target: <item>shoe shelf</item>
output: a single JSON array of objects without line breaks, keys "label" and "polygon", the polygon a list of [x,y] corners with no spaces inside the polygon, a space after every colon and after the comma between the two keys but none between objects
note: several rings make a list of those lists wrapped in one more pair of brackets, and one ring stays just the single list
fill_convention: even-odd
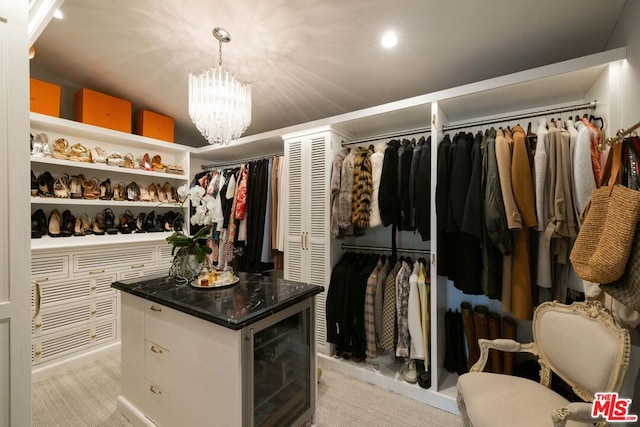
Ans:
[{"label": "shoe shelf", "polygon": [[46,156],[30,156],[31,163],[38,163],[52,165],[57,165],[78,170],[80,174],[82,171],[91,170],[106,171],[110,173],[127,174],[147,177],[150,178],[158,178],[174,180],[188,182],[188,176],[185,174],[175,174],[151,171],[114,166],[110,166],[103,163],[98,163],[80,162],[55,158]]},{"label": "shoe shelf", "polygon": [[177,154],[182,153],[186,154],[195,151],[195,148],[153,139],[137,135],[113,130],[65,119],[58,118],[36,113],[30,113],[31,123],[31,128],[44,132],[63,134],[70,137],[74,137],[82,139],[93,139],[108,143],[120,145],[129,145],[138,149],[151,150],[157,150],[166,153],[170,153]]},{"label": "shoe shelf", "polygon": [[141,207],[157,209],[158,208],[179,208],[183,205],[179,203],[155,202],[143,201],[120,201],[112,200],[90,199],[55,198],[53,197],[31,197],[31,205],[63,205],[86,206],[126,207]]},{"label": "shoe shelf", "polygon": [[81,236],[59,237],[42,236],[41,238],[31,239],[31,251],[61,249],[68,249],[89,246],[118,245],[163,242],[173,232],[156,232],[154,233],[140,233],[104,235],[89,235]]}]

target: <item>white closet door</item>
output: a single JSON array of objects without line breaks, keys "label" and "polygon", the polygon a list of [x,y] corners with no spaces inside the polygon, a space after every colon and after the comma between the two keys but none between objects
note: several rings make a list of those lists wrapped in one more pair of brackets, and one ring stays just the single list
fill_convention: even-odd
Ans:
[{"label": "white closet door", "polygon": [[30,390],[31,379],[30,346],[30,312],[29,308],[30,288],[29,284],[30,266],[30,204],[25,185],[28,181],[29,154],[27,140],[29,133],[29,111],[27,22],[28,1],[0,0],[0,233],[3,237],[0,244],[0,427],[31,425]]},{"label": "white closet door", "polygon": [[[328,285],[329,268],[327,244],[327,237],[329,233],[329,198],[328,171],[326,166],[327,162],[327,146],[329,133],[311,137],[308,144],[309,156],[309,165],[308,192],[309,196],[308,235],[309,274],[309,283],[325,287]],[[316,300],[316,343],[319,350],[323,350],[326,343],[326,322],[325,309],[326,291],[317,295]]]},{"label": "white closet door", "polygon": [[306,258],[303,249],[303,240],[304,196],[303,196],[305,184],[303,178],[303,172],[304,168],[303,161],[303,151],[304,147],[301,139],[289,140],[285,142],[285,152],[288,164],[287,189],[287,202],[288,206],[287,221],[287,226],[285,242],[285,278],[289,280],[300,281],[305,281],[304,262]]}]

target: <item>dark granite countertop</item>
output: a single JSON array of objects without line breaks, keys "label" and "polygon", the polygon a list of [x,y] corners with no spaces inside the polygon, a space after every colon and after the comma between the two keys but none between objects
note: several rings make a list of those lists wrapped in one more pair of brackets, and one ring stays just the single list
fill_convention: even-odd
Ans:
[{"label": "dark granite countertop", "polygon": [[257,274],[240,274],[240,282],[228,288],[207,290],[194,288],[189,285],[176,286],[172,280],[165,276],[117,281],[112,284],[113,288],[166,306],[234,330],[238,330],[267,317],[297,303],[322,292],[324,289],[320,286],[274,278]]}]

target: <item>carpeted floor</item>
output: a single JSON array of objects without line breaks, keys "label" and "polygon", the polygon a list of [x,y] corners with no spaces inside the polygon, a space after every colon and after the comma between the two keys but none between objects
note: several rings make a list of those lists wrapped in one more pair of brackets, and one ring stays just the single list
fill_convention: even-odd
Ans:
[{"label": "carpeted floor", "polygon": [[[32,395],[32,414],[33,426],[52,427],[56,426],[73,427],[97,427],[132,426],[116,409],[116,398],[120,392],[120,352],[114,352],[100,358],[33,384]],[[461,426],[459,417],[375,386],[338,373],[334,371],[325,369],[318,390],[317,426],[325,427],[384,426],[457,427]]]}]

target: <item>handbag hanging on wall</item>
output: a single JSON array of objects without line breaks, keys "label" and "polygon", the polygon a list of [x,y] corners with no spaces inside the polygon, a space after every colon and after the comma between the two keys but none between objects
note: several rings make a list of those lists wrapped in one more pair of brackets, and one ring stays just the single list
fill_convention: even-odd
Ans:
[{"label": "handbag hanging on wall", "polygon": [[640,192],[619,184],[622,172],[621,165],[622,144],[618,143],[613,146],[607,162],[602,180],[602,186],[592,192],[591,200],[586,208],[586,215],[570,256],[572,264],[578,276],[585,280],[597,283],[610,283],[619,279],[624,273],[634,238],[637,223],[640,218]]}]

